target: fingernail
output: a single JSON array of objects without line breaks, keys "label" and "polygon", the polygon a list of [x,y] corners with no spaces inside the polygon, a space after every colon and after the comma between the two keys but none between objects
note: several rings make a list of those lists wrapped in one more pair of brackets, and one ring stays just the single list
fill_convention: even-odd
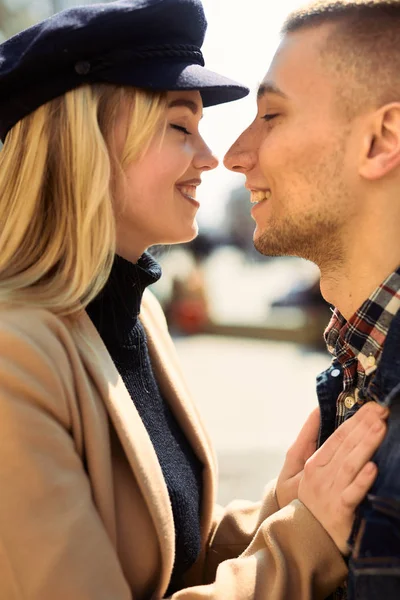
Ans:
[{"label": "fingernail", "polygon": [[372,473],[375,469],[375,464],[372,462],[371,462],[367,464],[365,468],[367,474]]}]

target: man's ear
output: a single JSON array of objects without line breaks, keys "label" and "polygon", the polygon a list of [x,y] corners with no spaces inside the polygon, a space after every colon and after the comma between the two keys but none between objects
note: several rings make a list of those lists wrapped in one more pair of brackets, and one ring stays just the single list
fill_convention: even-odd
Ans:
[{"label": "man's ear", "polygon": [[369,121],[369,129],[365,137],[365,143],[362,161],[360,168],[360,175],[366,179],[371,180],[376,180],[382,178],[394,169],[400,167],[400,103],[395,102],[383,106],[372,115]]}]

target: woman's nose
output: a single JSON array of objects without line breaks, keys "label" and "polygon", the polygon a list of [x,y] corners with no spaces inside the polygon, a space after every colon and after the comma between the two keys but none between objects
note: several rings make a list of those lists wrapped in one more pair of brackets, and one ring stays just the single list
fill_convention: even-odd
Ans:
[{"label": "woman's nose", "polygon": [[196,168],[200,169],[203,171],[207,171],[215,169],[219,164],[219,160],[208,146],[204,143],[203,147],[197,155]]}]

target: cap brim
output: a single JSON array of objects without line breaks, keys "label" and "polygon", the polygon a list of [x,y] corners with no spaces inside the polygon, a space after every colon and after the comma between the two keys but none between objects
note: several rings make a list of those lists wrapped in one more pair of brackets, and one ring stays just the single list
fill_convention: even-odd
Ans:
[{"label": "cap brim", "polygon": [[115,66],[108,71],[104,70],[99,78],[105,81],[122,85],[127,85],[160,91],[191,90],[198,90],[201,94],[204,106],[206,107],[233,101],[246,97],[249,93],[249,89],[237,82],[207,69],[197,64],[161,62],[157,65],[151,64],[150,68],[143,64],[135,64],[129,68],[125,65],[119,68]]},{"label": "cap brim", "polygon": [[141,63],[117,65],[89,73],[85,79],[79,80],[73,71],[68,76],[63,73],[31,88],[28,95],[30,101],[27,102],[27,89],[13,100],[13,111],[8,113],[8,118],[3,114],[0,124],[0,139],[4,140],[9,130],[22,118],[43,104],[85,83],[90,84],[104,82],[141,88],[157,91],[198,90],[202,97],[203,105],[207,107],[237,100],[243,98],[249,94],[249,89],[237,82],[209,70],[198,64],[178,63],[160,60],[155,64],[150,64]]}]

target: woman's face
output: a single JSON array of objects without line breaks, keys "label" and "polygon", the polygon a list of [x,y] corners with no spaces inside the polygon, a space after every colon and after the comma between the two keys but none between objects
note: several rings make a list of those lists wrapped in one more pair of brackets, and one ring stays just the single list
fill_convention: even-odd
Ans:
[{"label": "woman's face", "polygon": [[[199,91],[167,92],[166,129],[161,125],[148,150],[140,160],[132,162],[125,170],[126,181],[117,193],[116,204],[117,253],[134,263],[149,246],[160,244],[174,244],[190,241],[198,234],[196,215],[200,205],[196,198],[196,191],[201,182],[202,172],[216,168],[218,162],[199,134],[199,123],[202,116],[202,101]],[[127,127],[127,115],[122,114],[118,122],[116,136],[117,145],[124,144]]]}]

